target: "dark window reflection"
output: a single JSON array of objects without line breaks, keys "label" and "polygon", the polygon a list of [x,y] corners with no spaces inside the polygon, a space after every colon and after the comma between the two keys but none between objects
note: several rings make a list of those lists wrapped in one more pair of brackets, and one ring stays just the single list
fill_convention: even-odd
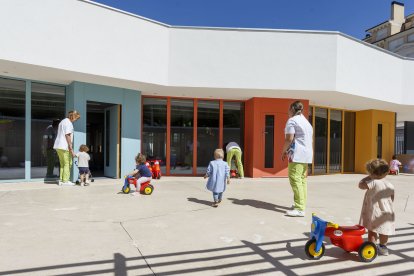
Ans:
[{"label": "dark window reflection", "polygon": [[144,98],[143,103],[143,125],[142,152],[146,155],[148,160],[155,159],[161,160],[161,165],[160,163],[162,173],[165,174],[166,172],[166,150],[167,116],[167,99],[148,98]]},{"label": "dark window reflection", "polygon": [[0,78],[0,180],[9,179],[25,179],[25,81],[20,81]]},{"label": "dark window reflection", "polygon": [[330,110],[330,156],[329,173],[337,173],[341,172],[342,154],[342,111],[338,110]]},{"label": "dark window reflection", "polygon": [[315,134],[315,141],[314,164],[314,174],[322,174],[327,172],[327,124],[328,126],[327,117],[327,109],[315,107],[315,124],[314,128]]},{"label": "dark window reflection", "polygon": [[54,178],[58,177],[59,171],[59,163],[56,152],[53,148],[57,132],[58,124],[65,116],[65,88],[61,86],[47,85],[46,84],[32,83],[31,110],[32,114],[31,127],[31,178]]},{"label": "dark window reflection", "polygon": [[265,166],[263,167],[268,168],[273,168],[274,166],[274,126],[275,120],[274,115],[265,115],[265,158],[264,160]]},{"label": "dark window reflection", "polygon": [[218,148],[219,142],[219,120],[220,115],[219,102],[217,101],[198,101],[197,131],[198,145],[202,145],[197,148],[197,173],[205,173],[208,165],[210,161],[214,159],[214,150]]},{"label": "dark window reflection", "polygon": [[236,142],[240,146],[243,151],[244,147],[244,104],[240,102],[224,102],[223,115],[223,143],[225,144],[229,142]]},{"label": "dark window reflection", "polygon": [[173,99],[171,102],[171,145],[170,152],[171,156],[170,165],[170,174],[192,174],[193,162],[193,121],[194,109],[193,100],[178,100]]}]

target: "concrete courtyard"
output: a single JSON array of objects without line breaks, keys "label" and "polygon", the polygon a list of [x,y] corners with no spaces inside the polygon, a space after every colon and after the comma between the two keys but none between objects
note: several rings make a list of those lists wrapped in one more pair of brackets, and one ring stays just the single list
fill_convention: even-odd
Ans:
[{"label": "concrete courtyard", "polygon": [[312,211],[341,225],[352,225],[358,222],[364,191],[357,189],[357,183],[362,175],[309,176],[308,195],[308,208],[305,218],[294,218],[283,216],[292,203],[292,194],[287,178],[234,179],[224,194],[225,199],[218,208],[210,207],[211,195],[205,188],[205,179],[192,177],[164,177],[160,180],[153,180],[155,191],[151,196],[133,196],[120,194],[121,181],[108,179],[98,179],[89,187],[59,187],[53,184],[36,183],[0,184],[0,275],[341,275],[414,275],[414,176],[402,175],[388,177],[396,189],[395,203],[397,234],[389,239],[390,256],[379,256],[371,263],[361,263],[355,253],[348,253],[327,243],[325,256],[319,260],[307,260],[303,249],[310,229]]}]

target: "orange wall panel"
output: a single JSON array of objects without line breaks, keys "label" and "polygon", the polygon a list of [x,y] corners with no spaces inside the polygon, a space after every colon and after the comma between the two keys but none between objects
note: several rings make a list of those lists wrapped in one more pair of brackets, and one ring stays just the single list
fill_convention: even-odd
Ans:
[{"label": "orange wall panel", "polygon": [[376,110],[366,110],[362,111],[357,111],[356,114],[355,141],[355,172],[360,173],[366,173],[365,166],[366,162],[377,157],[377,146],[378,124],[382,124],[383,128],[382,133],[382,158],[389,162],[394,153],[395,133],[395,113],[386,111]]},{"label": "orange wall panel", "polygon": [[[280,158],[284,140],[284,129],[288,116],[289,105],[297,99],[254,98],[253,98],[245,102],[245,159],[245,175],[251,177],[287,177],[287,161],[282,162]],[[264,165],[265,147],[264,143],[265,121],[265,115],[275,115],[274,164],[274,168],[265,168]],[[304,105],[304,115],[308,117],[309,102],[306,100],[301,100]]]}]

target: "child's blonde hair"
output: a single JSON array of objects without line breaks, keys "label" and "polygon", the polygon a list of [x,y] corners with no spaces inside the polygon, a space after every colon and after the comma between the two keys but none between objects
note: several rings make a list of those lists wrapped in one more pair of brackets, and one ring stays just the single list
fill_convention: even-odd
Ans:
[{"label": "child's blonde hair", "polygon": [[214,158],[217,159],[223,159],[224,157],[224,153],[223,149],[216,149],[214,152]]},{"label": "child's blonde hair", "polygon": [[83,144],[81,146],[80,144],[79,151],[82,152],[88,152],[89,150],[88,146]]},{"label": "child's blonde hair", "polygon": [[138,154],[135,158],[136,163],[138,164],[142,164],[146,162],[146,156],[144,154],[140,153],[138,153]]},{"label": "child's blonde hair", "polygon": [[385,160],[381,159],[372,159],[366,163],[366,169],[369,174],[372,175],[382,178],[386,176],[389,172],[389,168],[390,169],[388,164]]}]

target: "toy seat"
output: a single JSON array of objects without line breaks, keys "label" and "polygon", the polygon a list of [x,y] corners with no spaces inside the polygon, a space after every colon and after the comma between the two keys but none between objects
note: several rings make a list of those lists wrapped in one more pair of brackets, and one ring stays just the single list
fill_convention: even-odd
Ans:
[{"label": "toy seat", "polygon": [[365,234],[365,227],[364,227],[360,225],[356,225],[352,226],[339,226],[338,230],[344,231],[343,232],[347,235],[357,236],[361,236]]}]

